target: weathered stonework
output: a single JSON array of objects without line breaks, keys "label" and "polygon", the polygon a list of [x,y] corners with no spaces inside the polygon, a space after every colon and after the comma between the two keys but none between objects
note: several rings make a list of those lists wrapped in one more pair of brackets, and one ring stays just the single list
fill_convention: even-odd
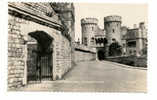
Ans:
[{"label": "weathered stonework", "polygon": [[88,47],[83,45],[77,45],[76,43],[75,48],[75,53],[74,51],[75,57],[75,62],[79,62],[86,61],[96,60],[96,50],[93,48]]},{"label": "weathered stonework", "polygon": [[[145,26],[144,22],[140,22],[142,23],[139,23],[139,27],[134,28],[132,29],[128,29],[126,35],[125,33],[125,37],[124,37],[126,48],[125,46],[126,51],[126,55],[133,55],[140,56],[144,55],[142,52],[143,50],[147,48],[147,30]],[[131,44],[133,45],[130,45]]]},{"label": "weathered stonework", "polygon": [[[48,16],[43,15],[43,13],[38,12],[39,16],[34,17],[34,15],[30,15],[31,11],[30,9],[28,14],[19,10],[20,8],[20,3],[9,3],[9,7],[8,28],[8,89],[13,89],[18,88],[24,85],[28,84],[28,74],[33,73],[34,68],[33,70],[32,68],[32,72],[28,73],[28,67],[31,66],[35,66],[32,61],[35,59],[35,55],[31,58],[33,50],[32,49],[36,48],[37,50],[38,41],[29,34],[33,34],[37,37],[41,39],[40,35],[45,34],[45,36],[50,36],[48,37],[52,38],[52,44],[51,42],[50,47],[52,50],[52,64],[53,70],[52,74],[53,80],[60,79],[61,79],[64,74],[72,67],[71,62],[72,57],[71,52],[71,41],[69,37],[64,30],[64,29],[64,28],[59,19],[56,15],[50,18],[50,22],[48,22],[49,18]],[[44,4],[40,3],[40,7],[41,6],[45,5],[45,2]],[[52,12],[55,13],[51,7]],[[46,45],[47,41],[44,40]],[[22,9],[24,10],[26,8],[21,8]],[[51,21],[55,21],[53,22],[51,24]],[[48,3],[46,5],[50,5]],[[64,35],[63,32],[63,30],[64,31]],[[48,7],[50,10],[49,6]],[[16,8],[19,7],[18,9]],[[31,69],[30,67],[29,70]]]},{"label": "weathered stonework", "polygon": [[80,50],[82,49],[78,50],[80,49],[75,49],[75,62],[87,61],[96,60],[96,53],[90,52],[91,51]]},{"label": "weathered stonework", "polygon": [[16,87],[20,87],[22,85],[22,81],[24,76],[25,58],[25,48],[23,39],[20,35],[21,33],[21,29],[20,31],[21,25],[16,23],[26,23],[26,21],[18,19],[18,18],[11,16],[9,16],[8,25],[8,87],[12,88]]},{"label": "weathered stonework", "polygon": [[74,48],[74,44],[75,30],[74,32],[75,28],[74,25],[75,27],[75,16],[74,18],[75,14],[75,10],[74,5],[73,3],[51,3],[50,5],[53,7],[56,12],[57,12],[62,24],[64,24],[68,30],[68,34],[71,35],[69,36],[74,38],[71,38],[71,51],[72,55],[71,53],[72,61],[72,65],[73,67],[75,63],[74,60],[75,62]]},{"label": "weathered stonework", "polygon": [[82,44],[87,45],[85,46],[91,47],[95,46],[95,35],[97,34],[98,26],[98,19],[94,18],[83,18],[85,19],[81,19],[82,34]]},{"label": "weathered stonework", "polygon": [[114,15],[112,16],[108,16],[104,18],[104,28],[106,31],[106,37],[108,41],[109,46],[112,42],[112,39],[115,39],[121,46],[121,38],[122,40],[121,36],[122,38],[121,31],[121,16]]}]

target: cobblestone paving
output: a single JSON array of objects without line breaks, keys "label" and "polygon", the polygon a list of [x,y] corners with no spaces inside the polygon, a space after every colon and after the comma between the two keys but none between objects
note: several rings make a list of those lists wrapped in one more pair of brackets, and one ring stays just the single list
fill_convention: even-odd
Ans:
[{"label": "cobblestone paving", "polygon": [[19,90],[30,91],[54,91],[61,92],[65,91],[70,92],[113,92],[146,92],[146,80],[147,70],[135,69],[125,67],[119,66],[121,65],[112,64],[111,62],[105,61],[90,61],[86,62],[81,62],[76,65],[70,72],[66,74],[64,78],[61,80],[53,81],[49,82],[43,81],[42,83],[34,84],[30,84]]}]

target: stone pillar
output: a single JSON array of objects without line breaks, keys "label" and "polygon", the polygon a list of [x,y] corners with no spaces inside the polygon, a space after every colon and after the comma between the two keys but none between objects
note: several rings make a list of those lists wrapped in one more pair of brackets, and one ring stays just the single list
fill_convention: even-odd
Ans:
[{"label": "stone pillar", "polygon": [[109,46],[107,44],[105,47],[105,57],[108,57],[109,55]]},{"label": "stone pillar", "polygon": [[96,58],[96,61],[98,61],[98,48],[96,48],[96,56],[95,54]]},{"label": "stone pillar", "polygon": [[136,56],[141,56],[141,52],[143,48],[143,44],[142,39],[137,39],[136,42]]},{"label": "stone pillar", "polygon": [[138,34],[137,38],[138,37],[136,41],[136,56],[141,56],[141,50],[143,49],[143,45],[142,32],[143,31],[139,30],[137,36]]},{"label": "stone pillar", "polygon": [[23,81],[23,85],[26,85],[27,83],[27,45],[25,43],[24,48],[24,56],[25,54],[24,61],[24,74]]}]

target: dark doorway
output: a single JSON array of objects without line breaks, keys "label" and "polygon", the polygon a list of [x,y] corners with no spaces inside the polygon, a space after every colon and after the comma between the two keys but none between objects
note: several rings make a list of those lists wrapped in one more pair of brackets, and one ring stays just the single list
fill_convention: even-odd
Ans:
[{"label": "dark doorway", "polygon": [[105,58],[105,52],[103,50],[99,50],[98,53],[98,59],[100,60],[104,60]]},{"label": "dark doorway", "polygon": [[[28,46],[28,56],[29,56],[27,64],[28,66],[28,81],[35,81],[50,80],[54,80],[52,79],[53,77],[53,62],[52,62],[53,60],[52,55],[53,51],[52,42],[53,40],[51,36],[50,36],[46,33],[42,31],[37,31],[35,32],[29,33],[30,37],[35,39],[36,40],[36,44],[33,44],[32,46],[31,42]],[[32,62],[32,63],[29,62],[33,61]],[[31,47],[33,48],[30,48]]]},{"label": "dark doorway", "polygon": [[36,68],[37,66],[36,71],[36,79],[41,81],[42,80],[52,80],[52,51],[45,52],[37,51],[36,50],[37,56],[37,64]]},{"label": "dark doorway", "polygon": [[119,46],[119,43],[115,41],[115,42],[112,43],[109,47],[109,56],[121,56],[122,54],[122,48],[120,44]]}]

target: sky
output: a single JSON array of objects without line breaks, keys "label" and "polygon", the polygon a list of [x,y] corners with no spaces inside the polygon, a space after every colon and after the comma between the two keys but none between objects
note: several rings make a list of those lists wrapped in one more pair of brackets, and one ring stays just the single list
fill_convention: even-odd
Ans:
[{"label": "sky", "polygon": [[104,18],[105,16],[114,15],[118,15],[122,17],[122,26],[126,26],[130,28],[133,28],[134,23],[135,24],[139,25],[139,23],[144,21],[146,24],[147,26],[148,20],[148,5],[146,4],[122,4],[118,3],[114,4],[98,3],[74,3],[75,9],[75,41],[77,41],[79,37],[81,41],[81,25],[80,20],[83,18],[91,17],[96,18],[99,20],[98,24],[100,28],[102,28],[103,30],[104,24],[103,26]]}]

